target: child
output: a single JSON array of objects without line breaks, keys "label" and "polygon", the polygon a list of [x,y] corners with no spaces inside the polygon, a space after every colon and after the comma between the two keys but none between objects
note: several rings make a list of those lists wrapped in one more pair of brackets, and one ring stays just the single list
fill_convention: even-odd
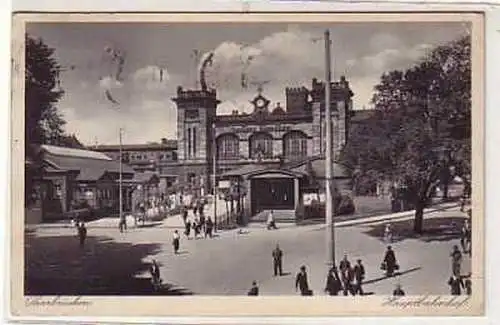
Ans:
[{"label": "child", "polygon": [[173,237],[173,241],[174,253],[177,254],[178,254],[178,252],[180,244],[180,237],[177,230],[175,230],[174,233]]}]

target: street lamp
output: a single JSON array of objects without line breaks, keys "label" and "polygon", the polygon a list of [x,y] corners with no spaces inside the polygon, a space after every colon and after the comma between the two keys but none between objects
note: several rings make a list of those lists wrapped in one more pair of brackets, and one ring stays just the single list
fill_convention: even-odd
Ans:
[{"label": "street lamp", "polygon": [[332,150],[333,138],[331,114],[331,55],[330,51],[331,47],[330,34],[329,30],[326,30],[324,35],[325,39],[325,118],[326,128],[325,169],[326,186],[325,190],[326,210],[326,228],[327,232],[326,236],[327,256],[327,262],[331,267],[335,266],[335,245],[334,218],[333,182],[332,157]]}]

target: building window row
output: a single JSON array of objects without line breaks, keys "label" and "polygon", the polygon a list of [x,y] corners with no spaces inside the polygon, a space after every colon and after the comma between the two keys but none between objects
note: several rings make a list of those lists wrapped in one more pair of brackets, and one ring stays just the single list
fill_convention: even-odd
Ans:
[{"label": "building window row", "polygon": [[[283,154],[286,159],[294,159],[294,158],[307,156],[307,135],[300,131],[291,131],[284,135],[283,140]],[[253,159],[272,158],[276,153],[273,152],[273,137],[268,133],[264,133],[258,132],[249,137],[249,157]],[[240,146],[240,140],[236,134],[229,133],[221,135],[217,139],[217,158],[220,160],[237,160],[241,158],[239,144]]]}]

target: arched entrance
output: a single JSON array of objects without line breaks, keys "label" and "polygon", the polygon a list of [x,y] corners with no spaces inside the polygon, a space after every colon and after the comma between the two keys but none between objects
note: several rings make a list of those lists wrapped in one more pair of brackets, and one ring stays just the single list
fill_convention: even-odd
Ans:
[{"label": "arched entrance", "polygon": [[262,173],[251,175],[247,178],[250,180],[251,214],[254,215],[266,210],[293,210],[298,202],[299,194],[299,189],[300,175],[283,171],[267,171]]}]

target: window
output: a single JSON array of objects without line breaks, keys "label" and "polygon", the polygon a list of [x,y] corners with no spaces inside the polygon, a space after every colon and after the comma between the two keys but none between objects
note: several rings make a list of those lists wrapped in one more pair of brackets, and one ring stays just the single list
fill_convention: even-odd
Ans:
[{"label": "window", "polygon": [[225,134],[217,137],[217,155],[218,159],[227,160],[236,160],[240,158],[239,151],[239,138],[234,134]]},{"label": "window", "polygon": [[195,184],[196,176],[196,174],[194,173],[188,173],[188,183],[191,184]]},{"label": "window", "polygon": [[303,132],[299,131],[292,131],[284,135],[283,140],[283,144],[284,148],[283,149],[284,155],[286,159],[292,159],[296,157],[303,157],[307,156],[307,136]]},{"label": "window", "polygon": [[193,127],[192,132],[193,141],[192,148],[192,157],[196,157],[197,145],[197,134],[196,129],[197,128]]},{"label": "window", "polygon": [[268,133],[255,133],[250,137],[249,142],[249,151],[250,149],[249,156],[252,158],[269,158],[273,156],[273,141],[272,136]]},{"label": "window", "polygon": [[188,127],[187,132],[187,153],[186,155],[189,159],[191,155],[191,129],[192,128]]},{"label": "window", "polygon": [[185,112],[185,118],[188,119],[195,119],[199,118],[199,111],[196,109],[187,109]]}]

